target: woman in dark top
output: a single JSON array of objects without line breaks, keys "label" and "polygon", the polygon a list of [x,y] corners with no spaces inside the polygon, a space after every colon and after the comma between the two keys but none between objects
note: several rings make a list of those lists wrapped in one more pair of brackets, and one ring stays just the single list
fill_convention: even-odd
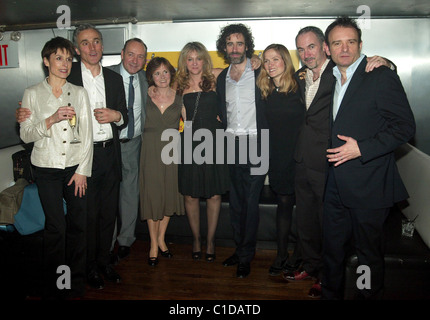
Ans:
[{"label": "woman in dark top", "polygon": [[293,207],[295,203],[294,190],[294,151],[299,130],[304,120],[305,112],[305,106],[302,100],[295,77],[295,70],[288,50],[285,46],[278,44],[271,44],[263,51],[263,67],[256,82],[261,91],[264,102],[265,113],[269,126],[270,158],[269,173],[269,182],[272,189],[277,195],[278,202],[276,222],[277,234],[277,257],[268,272],[272,275],[278,275],[287,264],[289,256],[288,251],[288,243],[291,227]]}]

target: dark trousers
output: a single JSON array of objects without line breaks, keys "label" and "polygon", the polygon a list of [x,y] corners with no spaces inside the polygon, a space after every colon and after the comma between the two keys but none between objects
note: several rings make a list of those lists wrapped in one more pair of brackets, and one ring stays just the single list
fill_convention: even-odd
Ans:
[{"label": "dark trousers", "polygon": [[106,148],[96,147],[94,149],[92,176],[88,180],[88,203],[87,236],[87,268],[89,273],[95,271],[99,268],[106,267],[109,263],[109,256],[114,230],[116,217],[118,212],[118,205],[120,180],[117,174],[117,168],[115,168],[115,155],[113,145]]},{"label": "dark trousers", "polygon": [[[74,195],[75,184],[67,186],[76,169],[76,166],[64,169],[35,168],[35,178],[38,189],[39,195],[43,208],[45,216],[44,241],[44,273],[46,286],[44,293],[47,297],[71,295],[83,296],[85,287],[85,264],[86,252],[85,240],[87,205],[87,200],[86,196],[80,197]],[[61,291],[57,288],[57,280],[64,272],[57,274],[57,268],[62,265],[70,267],[71,283],[71,292]],[[65,216],[63,201],[63,197],[67,205],[67,213]]]},{"label": "dark trousers", "polygon": [[308,273],[320,279],[322,276],[322,226],[323,204],[323,198],[326,176],[324,172],[320,172],[306,167],[303,163],[296,163],[295,187],[296,199],[296,209],[297,229],[300,252],[303,263],[303,269]]},{"label": "dark trousers", "polygon": [[345,267],[344,263],[346,256],[345,249],[349,240],[352,238],[354,243],[359,265],[369,266],[371,275],[370,280],[371,288],[359,290],[363,297],[369,299],[377,296],[382,292],[384,281],[383,225],[389,213],[390,208],[372,209],[358,209],[345,207],[340,199],[332,167],[330,167],[329,172],[325,196],[323,220],[323,250],[324,272],[322,284],[322,289],[323,299],[343,299],[344,273]]},{"label": "dark trousers", "polygon": [[235,144],[236,164],[229,165],[231,183],[229,197],[229,208],[231,224],[233,229],[233,236],[236,246],[235,254],[238,256],[241,263],[250,263],[255,255],[258,228],[259,224],[259,201],[265,178],[265,175],[251,175],[251,169],[253,166],[249,160],[249,156],[246,164],[240,164],[239,159],[239,153],[242,152],[239,141],[236,139]]}]

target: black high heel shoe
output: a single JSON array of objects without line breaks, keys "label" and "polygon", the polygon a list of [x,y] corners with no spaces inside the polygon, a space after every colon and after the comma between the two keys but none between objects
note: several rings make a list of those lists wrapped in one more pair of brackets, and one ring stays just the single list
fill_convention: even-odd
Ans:
[{"label": "black high heel shoe", "polygon": [[150,266],[154,266],[155,267],[158,263],[159,262],[158,257],[149,257],[148,259],[148,263]]},{"label": "black high heel shoe", "polygon": [[173,256],[173,255],[168,249],[165,251],[161,251],[163,250],[159,249],[161,255],[166,258],[172,258]]},{"label": "black high heel shoe", "polygon": [[213,262],[215,260],[216,256],[216,254],[214,253],[212,254],[206,253],[205,257],[206,261],[211,262]]},{"label": "black high heel shoe", "polygon": [[192,256],[193,260],[200,260],[202,255],[201,251],[196,251],[198,252],[192,252]]},{"label": "black high heel shoe", "polygon": [[214,261],[216,257],[215,250],[215,244],[216,243],[212,242],[213,243],[213,247],[214,253],[210,254],[212,253],[206,253],[205,256],[206,261],[211,262],[213,262]]}]

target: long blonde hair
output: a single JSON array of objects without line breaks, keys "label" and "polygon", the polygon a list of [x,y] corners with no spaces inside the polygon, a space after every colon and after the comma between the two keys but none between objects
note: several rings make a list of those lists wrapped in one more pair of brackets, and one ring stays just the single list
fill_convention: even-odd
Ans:
[{"label": "long blonde hair", "polygon": [[[281,56],[285,65],[285,69],[280,78],[280,85],[277,91],[286,94],[290,92],[296,92],[298,85],[294,77],[295,71],[291,57],[291,56],[288,50],[284,45],[280,44],[271,44],[264,50],[262,56],[264,62],[264,55],[268,50],[273,49]],[[265,99],[272,93],[275,88],[275,85],[270,77],[264,67],[261,70],[257,80],[257,84],[261,91],[262,97]]]},{"label": "long blonde hair", "polygon": [[183,94],[184,90],[188,88],[190,79],[186,61],[190,53],[194,51],[197,53],[198,57],[202,59],[203,61],[202,81],[199,85],[202,91],[206,92],[211,90],[216,84],[216,79],[212,72],[213,65],[209,53],[206,48],[202,43],[198,42],[188,42],[183,48],[180,53],[178,61],[178,66],[176,75],[177,91],[179,95]]}]

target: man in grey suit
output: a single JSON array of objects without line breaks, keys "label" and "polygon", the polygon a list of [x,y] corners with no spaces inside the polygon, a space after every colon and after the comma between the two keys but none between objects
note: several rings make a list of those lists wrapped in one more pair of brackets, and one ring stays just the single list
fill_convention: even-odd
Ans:
[{"label": "man in grey suit", "polygon": [[[131,246],[135,240],[135,230],[138,213],[139,197],[139,182],[138,184],[141,141],[142,143],[141,135],[143,132],[146,115],[145,110],[148,86],[145,72],[143,69],[146,63],[147,47],[141,39],[137,38],[127,40],[121,53],[121,63],[108,67],[112,70],[122,75],[128,108],[129,122],[128,126],[120,132],[122,167],[122,180],[120,186],[119,214],[114,232],[111,250],[111,256],[114,262],[124,258],[129,255]],[[118,251],[116,257],[113,253],[116,240],[118,243]]]}]

